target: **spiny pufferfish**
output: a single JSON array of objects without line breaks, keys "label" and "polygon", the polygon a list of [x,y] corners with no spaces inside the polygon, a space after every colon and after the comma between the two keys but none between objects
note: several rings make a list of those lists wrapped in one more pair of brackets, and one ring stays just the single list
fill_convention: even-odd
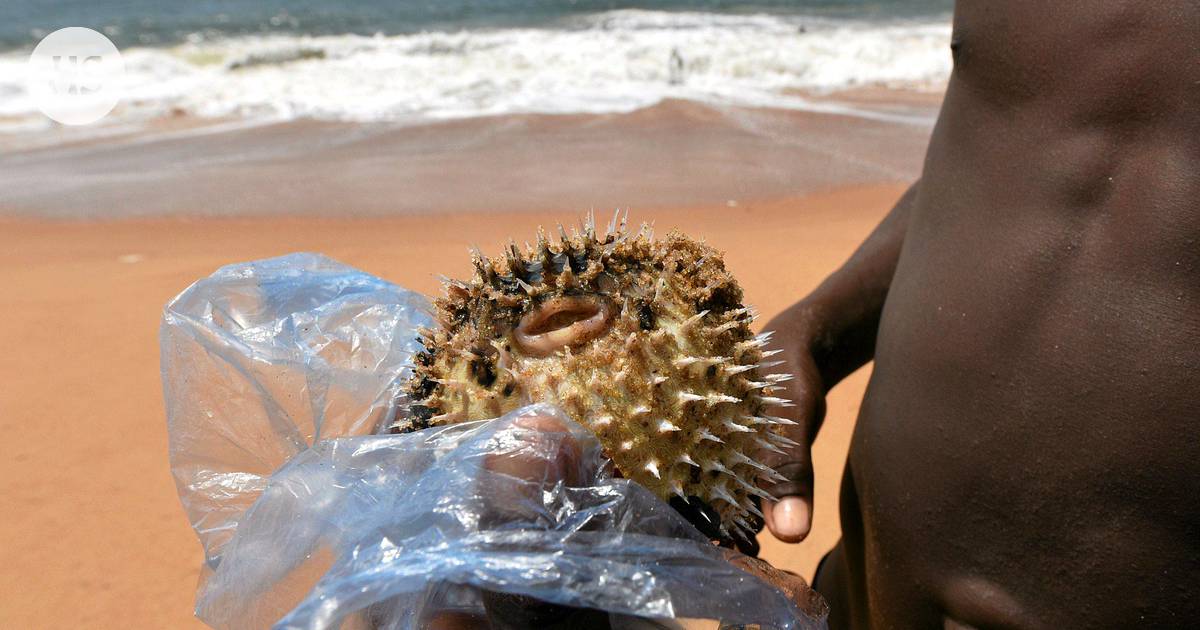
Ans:
[{"label": "spiny pufferfish", "polygon": [[399,432],[496,417],[533,402],[551,402],[594,432],[619,473],[643,485],[664,499],[700,497],[718,513],[722,535],[752,536],[751,514],[762,517],[753,497],[771,499],[758,482],[783,480],[777,472],[756,460],[754,454],[794,445],[779,429],[792,421],[767,414],[768,407],[790,404],[772,393],[790,375],[759,373],[773,351],[764,351],[771,333],[755,336],[749,328],[755,314],[742,304],[743,293],[716,250],[675,231],[657,242],[647,224],[633,234],[616,215],[603,236],[598,236],[591,216],[571,237],[559,225],[560,241],[553,244],[540,228],[536,245],[521,250],[511,241],[503,259],[491,260],[474,250],[474,277],[468,282],[445,279],[446,295],[435,302],[438,329],[420,331],[424,351],[417,354],[412,378],[408,385],[409,413],[392,428]]}]

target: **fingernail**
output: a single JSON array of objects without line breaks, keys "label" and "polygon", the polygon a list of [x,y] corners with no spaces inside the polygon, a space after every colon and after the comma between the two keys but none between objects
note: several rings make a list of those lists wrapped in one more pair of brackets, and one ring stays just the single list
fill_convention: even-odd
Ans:
[{"label": "fingernail", "polygon": [[807,534],[810,526],[809,509],[807,503],[798,497],[786,497],[778,502],[773,508],[772,515],[779,534],[786,537],[801,537]]}]

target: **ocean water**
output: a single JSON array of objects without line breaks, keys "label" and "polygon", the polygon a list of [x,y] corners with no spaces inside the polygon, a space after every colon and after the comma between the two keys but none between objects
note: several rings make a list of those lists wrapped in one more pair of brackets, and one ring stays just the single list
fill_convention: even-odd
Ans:
[{"label": "ocean water", "polygon": [[142,121],[169,115],[282,120],[296,118],[403,122],[524,112],[555,113],[631,111],[671,97],[732,105],[814,108],[810,96],[863,86],[939,90],[949,72],[949,0],[866,1],[862,0],[640,0],[364,0],[356,1],[122,0],[24,0],[0,5],[0,129],[45,127],[29,94],[25,59],[42,36],[64,26],[86,26],[106,33],[122,51],[126,66],[122,103],[108,121]]}]

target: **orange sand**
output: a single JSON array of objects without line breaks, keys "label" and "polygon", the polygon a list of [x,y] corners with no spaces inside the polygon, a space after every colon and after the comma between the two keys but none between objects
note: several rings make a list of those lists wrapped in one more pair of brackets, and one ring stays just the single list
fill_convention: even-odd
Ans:
[{"label": "orange sand", "polygon": [[[436,271],[458,276],[468,273],[468,244],[496,252],[509,236],[531,235],[538,224],[569,223],[579,217],[568,212],[480,215],[413,216],[378,219],[282,218],[130,221],[106,223],[0,220],[0,399],[0,416],[4,437],[0,451],[0,594],[0,627],[199,627],[191,613],[201,553],[178,503],[166,456],[166,433],[160,382],[157,332],[162,305],[190,283],[224,264],[303,250],[318,251],[418,291],[437,291]],[[900,185],[863,186],[798,199],[633,214],[635,219],[655,220],[660,232],[676,225],[726,251],[728,263],[766,319],[805,293],[845,259],[903,191]],[[816,447],[816,528],[806,543],[790,546],[765,540],[764,556],[779,565],[810,576],[819,557],[837,540],[836,491],[853,422],[867,377],[866,369],[850,378],[830,396],[828,420]]]}]

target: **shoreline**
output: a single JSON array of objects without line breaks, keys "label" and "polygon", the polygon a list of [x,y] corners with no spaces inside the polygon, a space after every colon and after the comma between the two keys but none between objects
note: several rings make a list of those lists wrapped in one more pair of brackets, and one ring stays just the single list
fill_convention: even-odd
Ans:
[{"label": "shoreline", "polygon": [[[835,114],[759,108],[717,107],[689,101],[669,101],[624,114],[513,115],[455,120],[413,126],[306,121],[265,124],[226,119],[208,126],[188,120],[165,123],[153,131],[0,153],[0,216],[101,220],[139,217],[444,215],[450,212],[587,211],[620,207],[641,210],[724,203],[732,205],[832,190],[842,186],[915,180],[919,173],[930,126]],[[906,110],[934,112],[939,95],[927,95]],[[887,95],[868,90],[859,100],[885,99]]]}]

